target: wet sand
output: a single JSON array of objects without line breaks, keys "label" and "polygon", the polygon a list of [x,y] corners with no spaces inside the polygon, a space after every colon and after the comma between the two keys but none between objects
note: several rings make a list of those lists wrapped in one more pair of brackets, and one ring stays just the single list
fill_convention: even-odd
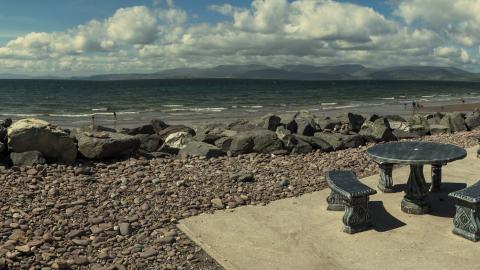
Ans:
[{"label": "wet sand", "polygon": [[480,110],[480,103],[462,103],[458,104],[437,105],[433,106],[425,106],[419,109],[419,112],[469,112],[477,110]]}]

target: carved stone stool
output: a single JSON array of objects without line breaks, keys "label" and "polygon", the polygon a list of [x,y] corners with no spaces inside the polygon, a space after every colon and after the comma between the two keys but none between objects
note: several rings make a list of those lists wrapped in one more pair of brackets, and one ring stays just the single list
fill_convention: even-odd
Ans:
[{"label": "carved stone stool", "polygon": [[347,233],[352,234],[366,230],[371,227],[371,221],[368,208],[369,195],[376,194],[376,190],[370,188],[359,181],[354,172],[350,171],[330,171],[326,173],[326,181],[332,192],[327,199],[328,205],[327,210],[344,211],[343,221],[344,225],[343,231]]},{"label": "carved stone stool", "polygon": [[454,226],[453,233],[475,242],[480,241],[480,181],[473,185],[461,190],[450,193],[449,196],[453,198],[455,202],[456,206],[456,213],[453,222]]}]

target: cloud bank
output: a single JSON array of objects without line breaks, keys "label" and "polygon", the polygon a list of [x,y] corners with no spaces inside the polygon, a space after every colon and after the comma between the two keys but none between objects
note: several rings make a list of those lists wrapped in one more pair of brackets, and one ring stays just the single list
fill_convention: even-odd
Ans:
[{"label": "cloud bank", "polygon": [[0,49],[0,72],[9,72],[39,74],[68,74],[75,75],[99,73],[154,72],[163,69],[179,67],[204,67],[225,64],[241,64],[254,63],[278,66],[289,64],[308,64],[317,65],[357,63],[369,66],[414,65],[429,65],[454,66],[476,72],[480,49],[480,2],[476,0],[394,0],[394,11],[392,17],[387,17],[372,8],[349,3],[326,0],[254,0],[247,9],[228,4],[208,6],[209,10],[224,16],[222,21],[214,23],[193,23],[192,16],[169,0],[166,8],[139,6],[121,8],[103,21],[93,20],[63,32],[33,32],[9,41]]}]

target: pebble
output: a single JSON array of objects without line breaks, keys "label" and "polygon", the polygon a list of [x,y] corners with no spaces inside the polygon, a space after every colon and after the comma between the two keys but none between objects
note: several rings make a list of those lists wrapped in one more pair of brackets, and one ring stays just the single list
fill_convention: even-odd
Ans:
[{"label": "pebble", "polygon": [[143,251],[144,252],[139,253],[139,256],[142,258],[147,258],[157,255],[158,253],[155,249],[151,248],[149,248]]},{"label": "pebble", "polygon": [[130,223],[120,223],[119,226],[120,234],[124,236],[126,236],[130,235],[131,231],[131,227]]},{"label": "pebble", "polygon": [[211,204],[216,208],[219,209],[223,209],[224,207],[223,201],[222,200],[218,198],[215,198],[211,200]]}]

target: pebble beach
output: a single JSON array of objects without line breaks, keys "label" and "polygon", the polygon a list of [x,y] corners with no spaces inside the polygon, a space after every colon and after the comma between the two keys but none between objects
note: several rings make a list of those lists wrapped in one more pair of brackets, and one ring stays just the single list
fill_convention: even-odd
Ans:
[{"label": "pebble beach", "polygon": [[[203,213],[212,213],[218,210],[234,211],[238,207],[246,205],[264,205],[276,200],[325,189],[324,174],[327,170],[345,168],[354,170],[360,178],[377,173],[377,167],[365,153],[371,143],[364,146],[326,153],[318,151],[300,155],[249,154],[232,157],[225,156],[211,159],[199,158],[178,159],[171,157],[147,159],[141,156],[133,156],[128,159],[104,162],[87,162],[71,166],[55,164],[5,168],[0,169],[0,184],[2,188],[0,199],[0,269],[216,269],[223,269],[175,226],[178,220]],[[476,146],[478,131],[468,131],[451,134],[432,135],[415,139],[456,144],[464,148]]]}]

